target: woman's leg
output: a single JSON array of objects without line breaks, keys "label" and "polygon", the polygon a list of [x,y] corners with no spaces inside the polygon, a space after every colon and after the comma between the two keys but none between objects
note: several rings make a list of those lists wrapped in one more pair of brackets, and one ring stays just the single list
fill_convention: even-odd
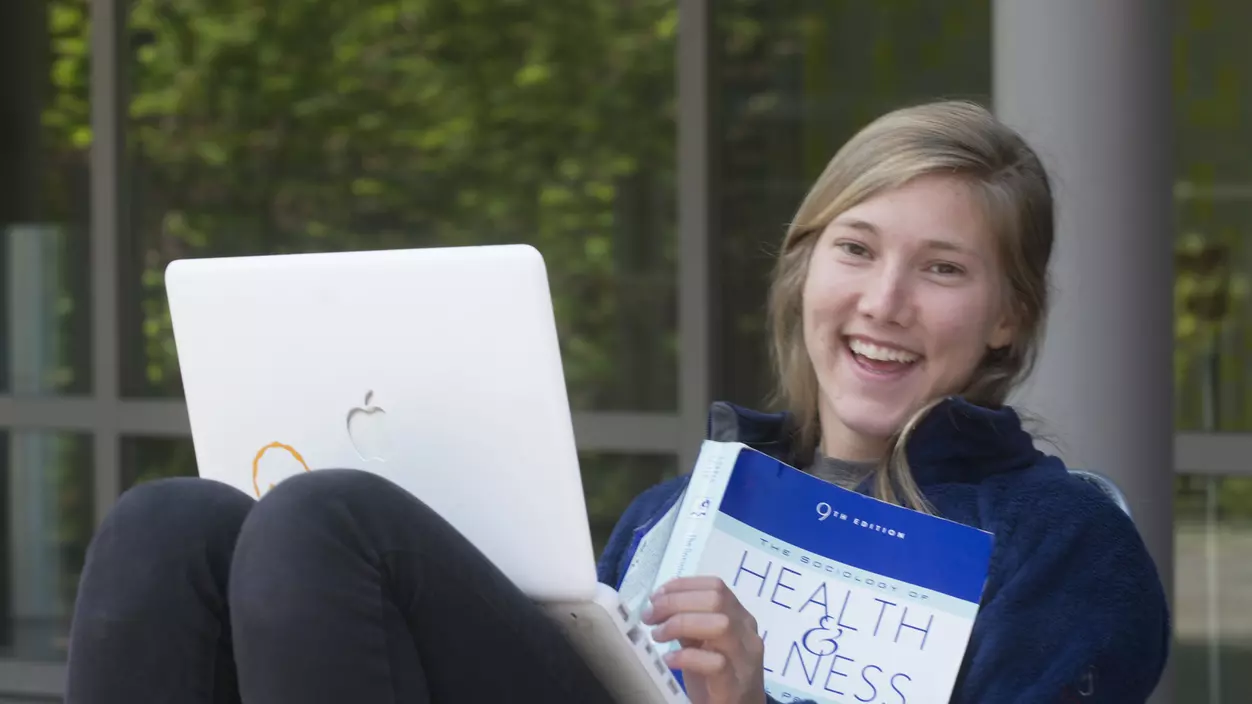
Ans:
[{"label": "woman's leg", "polygon": [[89,548],[77,598],[71,630],[66,699],[67,704],[141,704],[163,702],[194,704],[239,703],[231,645],[226,585],[236,537],[254,501],[241,492],[217,482],[191,478],[163,480],[140,485],[125,493],[97,531]]},{"label": "woman's leg", "polygon": [[447,702],[610,702],[606,693],[554,624],[465,538],[420,501],[392,483],[371,474],[349,470],[321,470],[286,480],[262,499],[244,523],[232,567],[230,601],[241,692],[245,702],[356,703],[361,704]]}]

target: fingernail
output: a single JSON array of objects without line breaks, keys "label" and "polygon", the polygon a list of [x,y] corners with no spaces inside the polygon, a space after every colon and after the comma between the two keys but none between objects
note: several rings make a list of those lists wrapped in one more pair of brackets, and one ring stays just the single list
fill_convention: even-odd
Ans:
[{"label": "fingernail", "polygon": [[653,614],[653,608],[650,604],[644,608],[641,614],[641,620],[645,622],[649,622]]}]

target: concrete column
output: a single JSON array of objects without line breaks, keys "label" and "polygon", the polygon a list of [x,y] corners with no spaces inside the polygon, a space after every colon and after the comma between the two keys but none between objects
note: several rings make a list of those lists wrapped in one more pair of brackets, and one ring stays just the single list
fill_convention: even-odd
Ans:
[{"label": "concrete column", "polygon": [[[1171,44],[1168,0],[994,0],[993,92],[996,113],[1021,132],[1041,154],[1053,176],[1058,200],[1058,239],[1053,262],[1054,299],[1041,365],[1014,404],[1041,417],[1069,465],[1099,470],[1115,479],[1127,494],[1139,528],[1154,557],[1170,594],[1173,582],[1172,349],[1173,132],[1170,89]],[[1167,672],[1153,702],[1172,702],[1172,674]]]}]

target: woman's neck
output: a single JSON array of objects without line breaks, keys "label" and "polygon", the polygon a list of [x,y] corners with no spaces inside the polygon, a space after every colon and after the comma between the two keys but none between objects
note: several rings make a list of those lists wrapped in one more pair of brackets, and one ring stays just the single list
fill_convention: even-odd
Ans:
[{"label": "woman's neck", "polygon": [[809,473],[824,481],[850,489],[855,489],[874,473],[877,464],[873,461],[863,462],[853,462],[827,457],[819,447],[809,468]]},{"label": "woman's neck", "polygon": [[867,437],[851,431],[844,427],[822,427],[821,450],[826,457],[852,463],[877,462],[886,454],[888,442],[884,439]]}]

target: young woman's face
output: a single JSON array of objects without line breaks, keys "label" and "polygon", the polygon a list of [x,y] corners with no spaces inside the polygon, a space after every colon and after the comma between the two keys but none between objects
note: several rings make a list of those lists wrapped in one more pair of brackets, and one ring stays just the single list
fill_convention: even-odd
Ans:
[{"label": "young woman's face", "polygon": [[887,441],[922,403],[962,390],[988,350],[1009,345],[1013,332],[1004,302],[1005,291],[992,233],[966,184],[952,176],[926,176],[872,198],[842,213],[821,233],[812,255],[803,292],[803,327],[806,348],[820,387],[819,405],[824,453],[850,460],[878,459]]}]

